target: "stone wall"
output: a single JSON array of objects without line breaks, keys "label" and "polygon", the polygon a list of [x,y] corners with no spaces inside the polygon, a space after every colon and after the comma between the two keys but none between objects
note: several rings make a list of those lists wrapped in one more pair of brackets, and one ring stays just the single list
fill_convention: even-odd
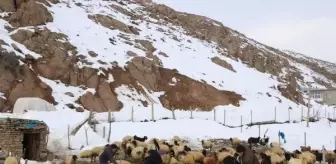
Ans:
[{"label": "stone wall", "polygon": [[[21,125],[28,122],[33,120],[10,119],[10,120],[6,118],[0,118],[0,147],[5,150],[9,152],[12,152],[12,155],[20,157],[22,157],[22,150],[23,146],[22,143],[24,137],[24,133],[40,133],[40,143],[38,149],[37,147],[36,157],[39,158],[39,155],[43,152],[41,151],[46,151],[47,142],[46,141],[46,137],[48,133],[48,128],[46,124],[42,122],[39,123],[41,124],[32,129]],[[35,159],[38,160],[40,159]]]}]

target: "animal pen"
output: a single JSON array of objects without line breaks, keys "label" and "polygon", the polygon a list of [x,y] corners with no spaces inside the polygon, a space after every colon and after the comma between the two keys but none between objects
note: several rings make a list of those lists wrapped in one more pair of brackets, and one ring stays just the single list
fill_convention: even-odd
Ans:
[{"label": "animal pen", "polygon": [[41,154],[48,151],[46,148],[47,144],[47,137],[49,133],[49,129],[47,125],[42,121],[24,119],[10,118],[0,118],[0,147],[8,152],[10,152],[15,156],[30,160],[41,160]]}]

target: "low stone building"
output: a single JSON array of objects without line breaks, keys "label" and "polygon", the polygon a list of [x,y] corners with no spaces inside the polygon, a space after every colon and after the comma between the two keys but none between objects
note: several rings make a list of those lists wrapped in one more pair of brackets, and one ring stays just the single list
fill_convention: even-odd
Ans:
[{"label": "low stone building", "polygon": [[12,118],[0,118],[0,147],[8,152],[10,152],[15,156],[19,157],[23,157],[29,160],[37,160],[37,161],[41,159],[41,154],[47,151],[46,146],[47,148],[47,138],[49,133],[49,129],[47,125],[42,121],[22,119]]}]

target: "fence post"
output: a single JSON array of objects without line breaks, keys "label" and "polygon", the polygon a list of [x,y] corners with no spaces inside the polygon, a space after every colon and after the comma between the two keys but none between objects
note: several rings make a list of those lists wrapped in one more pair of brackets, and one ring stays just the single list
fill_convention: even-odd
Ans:
[{"label": "fence post", "polygon": [[336,136],[334,136],[334,148],[336,151]]},{"label": "fence post", "polygon": [[67,133],[68,137],[68,149],[71,149],[70,140],[70,125],[68,124],[67,130],[68,128],[67,132],[68,131]]},{"label": "fence post", "polygon": [[175,109],[172,109],[172,116],[174,120],[176,120],[175,111]]},{"label": "fence post", "polygon": [[327,163],[326,162],[326,150],[324,144],[322,147],[322,152],[323,156],[322,160],[323,158],[323,164]]},{"label": "fence post", "polygon": [[251,126],[253,122],[252,118],[253,119],[252,113],[253,115],[252,109],[250,112],[251,121],[250,119],[250,122]]},{"label": "fence post", "polygon": [[306,148],[306,132],[304,132],[304,145]]},{"label": "fence post", "polygon": [[325,118],[327,118],[327,116],[326,107],[324,111],[325,111]]},{"label": "fence post", "polygon": [[275,108],[274,112],[275,110],[274,115],[275,113],[274,118],[274,122],[276,122],[276,106]]},{"label": "fence post", "polygon": [[333,114],[333,119],[335,119],[335,109],[334,107]]},{"label": "fence post", "polygon": [[216,109],[212,110],[214,111],[214,121],[216,121]]},{"label": "fence post", "polygon": [[106,129],[105,128],[107,127],[103,126],[103,138],[105,138]]},{"label": "fence post", "polygon": [[84,127],[85,131],[86,141],[87,147],[89,145],[88,140],[88,134],[87,133],[88,127]]},{"label": "fence post", "polygon": [[241,117],[241,134],[242,132],[243,125],[242,120],[242,115]]},{"label": "fence post", "polygon": [[193,112],[190,108],[190,119],[193,119]]},{"label": "fence post", "polygon": [[154,114],[154,105],[155,104],[151,103],[151,109],[152,121],[156,120],[155,119]]},{"label": "fence post", "polygon": [[226,125],[226,110],[224,108],[224,120],[223,124]]},{"label": "fence post", "polygon": [[134,109],[132,105],[131,116],[131,121],[134,122]]},{"label": "fence post", "polygon": [[260,123],[258,126],[258,130],[259,136],[260,138]]}]

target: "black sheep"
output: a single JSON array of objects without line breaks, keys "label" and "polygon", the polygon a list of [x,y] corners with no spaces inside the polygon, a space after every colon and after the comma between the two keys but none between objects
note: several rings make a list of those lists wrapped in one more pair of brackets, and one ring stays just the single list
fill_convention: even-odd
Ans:
[{"label": "black sheep", "polygon": [[135,135],[134,134],[134,138],[133,136],[134,140],[135,140],[143,142],[144,142],[149,138],[146,136],[142,137],[142,138]]},{"label": "black sheep", "polygon": [[288,161],[293,157],[292,153],[288,152],[285,152],[284,156],[285,156],[286,161]]},{"label": "black sheep", "polygon": [[265,137],[261,139],[260,140],[259,144],[264,146],[267,145],[269,141],[269,137]]},{"label": "black sheep", "polygon": [[316,157],[316,161],[317,161],[321,163],[321,162],[323,159],[323,154],[319,152],[316,150],[312,151],[312,152]]},{"label": "black sheep", "polygon": [[184,151],[188,152],[191,151],[191,148],[186,145],[184,147]]},{"label": "black sheep", "polygon": [[271,164],[271,158],[264,153],[260,153],[261,160],[261,164]]},{"label": "black sheep", "polygon": [[176,146],[180,146],[179,145],[178,141],[174,141],[174,145]]},{"label": "black sheep", "polygon": [[203,149],[202,152],[203,156],[205,156],[206,158],[207,153],[205,149]]},{"label": "black sheep", "polygon": [[160,150],[160,148],[159,144],[155,138],[153,141],[155,146],[157,150]]},{"label": "black sheep", "polygon": [[248,145],[249,143],[251,149],[252,145],[253,144],[258,144],[260,141],[260,136],[256,138],[252,137],[251,136],[248,140]]},{"label": "black sheep", "polygon": [[228,156],[224,158],[222,163],[225,164],[240,164],[240,163],[236,158],[231,156]]}]

